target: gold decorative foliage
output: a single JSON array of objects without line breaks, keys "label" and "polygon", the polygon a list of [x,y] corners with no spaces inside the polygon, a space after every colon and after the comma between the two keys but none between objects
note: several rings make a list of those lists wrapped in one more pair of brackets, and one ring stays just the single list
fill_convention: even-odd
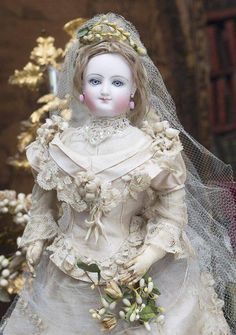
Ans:
[{"label": "gold decorative foliage", "polygon": [[14,75],[10,76],[9,81],[9,83],[13,85],[17,85],[21,87],[25,86],[31,90],[33,90],[37,89],[39,85],[43,82],[43,74],[39,66],[34,64],[30,62],[28,62],[26,66],[21,70],[15,70]]},{"label": "gold decorative foliage", "polygon": [[87,19],[83,18],[78,18],[73,20],[72,20],[66,23],[63,28],[65,32],[66,31],[72,38],[75,38],[76,32],[77,29],[87,21]]},{"label": "gold decorative foliage", "polygon": [[39,127],[49,115],[49,113],[55,111],[62,116],[65,120],[69,120],[71,117],[71,111],[69,108],[69,102],[70,98],[67,95],[65,99],[60,99],[52,94],[48,94],[39,98],[37,102],[44,105],[38,109],[33,112],[28,120],[21,122],[21,133],[17,137],[18,141],[17,146],[18,152],[15,156],[8,158],[8,164],[9,164],[17,168],[29,169],[29,164],[25,157],[25,149],[31,142],[35,140],[37,130]]},{"label": "gold decorative foliage", "polygon": [[104,40],[114,40],[119,42],[123,42],[129,44],[140,56],[146,55],[146,49],[139,43],[133,40],[130,33],[125,31],[122,27],[119,27],[119,24],[114,22],[109,22],[106,15],[104,15],[99,22],[95,23],[93,26],[84,28],[80,30],[78,34],[78,38],[79,38],[81,43],[86,45],[87,44],[96,43],[100,42]]},{"label": "gold decorative foliage", "polygon": [[55,39],[50,36],[45,38],[44,37],[40,37],[36,40],[38,44],[32,51],[30,57],[30,59],[34,60],[39,66],[44,66],[51,65],[55,67],[59,66],[58,65],[56,59],[63,55],[63,51],[61,48],[57,49],[55,48],[54,43]]},{"label": "gold decorative foliage", "polygon": [[9,282],[9,286],[8,286],[7,290],[9,294],[19,294],[22,290],[24,283],[24,279],[22,274],[19,275],[14,279]]}]

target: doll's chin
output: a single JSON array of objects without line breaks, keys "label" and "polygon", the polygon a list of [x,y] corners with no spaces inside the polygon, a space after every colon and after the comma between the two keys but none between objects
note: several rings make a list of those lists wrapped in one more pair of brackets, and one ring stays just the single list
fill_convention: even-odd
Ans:
[{"label": "doll's chin", "polygon": [[126,113],[124,112],[126,111],[118,111],[120,112],[109,110],[97,110],[95,111],[90,111],[90,113],[92,116],[99,117],[113,117],[118,116]]}]

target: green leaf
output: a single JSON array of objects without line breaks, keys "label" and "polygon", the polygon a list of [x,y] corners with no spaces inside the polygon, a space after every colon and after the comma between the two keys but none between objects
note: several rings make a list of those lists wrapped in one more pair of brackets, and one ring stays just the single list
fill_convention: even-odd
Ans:
[{"label": "green leaf", "polygon": [[152,291],[152,293],[159,295],[161,295],[160,291],[155,287],[154,287]]},{"label": "green leaf", "polygon": [[97,273],[98,275],[98,281],[100,281],[101,276],[100,274],[101,272],[97,264],[95,263],[89,264],[89,265],[79,260],[78,259],[77,266],[80,268],[85,271],[93,273]]},{"label": "green leaf", "polygon": [[89,29],[88,28],[84,28],[80,30],[79,30],[77,34],[78,39],[79,38],[84,36],[88,33]]},{"label": "green leaf", "polygon": [[130,308],[128,312],[127,312],[125,316],[125,320],[127,321],[131,321],[129,320],[130,318],[130,317],[134,310],[136,306],[134,303],[131,307],[130,305]]},{"label": "green leaf", "polygon": [[159,307],[157,306],[155,301],[151,299],[149,300],[148,301],[146,305],[151,307],[152,311],[157,315],[159,314]]},{"label": "green leaf", "polygon": [[140,313],[140,319],[145,322],[148,321],[153,318],[156,317],[156,312],[155,314],[151,306],[147,305],[147,307],[146,305]]},{"label": "green leaf", "polygon": [[0,288],[0,301],[3,302],[9,302],[11,301],[10,296],[7,291],[3,290],[5,289]]},{"label": "green leaf", "polygon": [[155,301],[152,299],[148,299],[147,305],[152,306],[150,307],[155,306],[156,306]]},{"label": "green leaf", "polygon": [[109,304],[113,302],[114,300],[115,302],[115,299],[111,297],[110,297],[107,293],[104,297],[106,301],[108,301]]},{"label": "green leaf", "polygon": [[124,294],[123,293],[123,298],[127,298],[129,300],[135,299],[134,294],[133,294],[129,292],[128,292]]},{"label": "green leaf", "polygon": [[148,281],[148,279],[150,276],[147,271],[143,276],[142,278],[144,278],[147,283]]}]

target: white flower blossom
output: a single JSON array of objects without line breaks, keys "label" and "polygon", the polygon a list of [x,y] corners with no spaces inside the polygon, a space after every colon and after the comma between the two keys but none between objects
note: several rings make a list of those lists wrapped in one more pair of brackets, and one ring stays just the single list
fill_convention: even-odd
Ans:
[{"label": "white flower blossom", "polygon": [[9,264],[9,260],[5,258],[6,259],[3,259],[1,263],[2,267],[4,267],[4,268],[8,266]]},{"label": "white flower blossom", "polygon": [[131,302],[126,298],[122,299],[122,300],[124,304],[124,305],[129,306],[131,306]]},{"label": "white flower blossom", "polygon": [[8,285],[8,281],[5,279],[0,279],[0,286],[3,287],[7,287]]},{"label": "white flower blossom", "polygon": [[129,322],[133,322],[134,321],[136,317],[136,313],[134,311],[130,316],[129,320],[131,321]]},{"label": "white flower blossom", "polygon": [[10,273],[11,272],[7,269],[4,269],[1,274],[2,276],[2,277],[6,278],[9,277]]}]

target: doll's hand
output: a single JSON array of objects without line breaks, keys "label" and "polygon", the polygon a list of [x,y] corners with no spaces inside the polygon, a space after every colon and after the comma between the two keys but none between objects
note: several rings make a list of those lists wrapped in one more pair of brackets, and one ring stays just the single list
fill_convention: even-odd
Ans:
[{"label": "doll's hand", "polygon": [[128,284],[135,283],[146,273],[151,266],[151,265],[165,256],[166,252],[162,249],[154,245],[149,245],[141,254],[133,258],[128,262],[124,265],[125,271],[119,278],[121,281]]},{"label": "doll's hand", "polygon": [[26,258],[27,264],[32,275],[34,277],[36,276],[35,271],[35,266],[39,263],[43,250],[44,245],[44,241],[42,240],[38,240],[29,245],[28,249],[27,247]]}]

